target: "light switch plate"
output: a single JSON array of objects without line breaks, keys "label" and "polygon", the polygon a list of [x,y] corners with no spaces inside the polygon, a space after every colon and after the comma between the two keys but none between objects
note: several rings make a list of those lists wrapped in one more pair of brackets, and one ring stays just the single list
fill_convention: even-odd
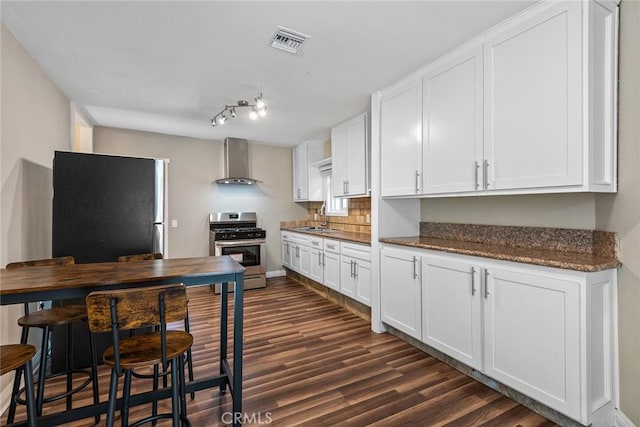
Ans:
[{"label": "light switch plate", "polygon": [[171,227],[173,228],[177,228],[178,226],[178,220],[176,219],[172,219],[171,222]]}]

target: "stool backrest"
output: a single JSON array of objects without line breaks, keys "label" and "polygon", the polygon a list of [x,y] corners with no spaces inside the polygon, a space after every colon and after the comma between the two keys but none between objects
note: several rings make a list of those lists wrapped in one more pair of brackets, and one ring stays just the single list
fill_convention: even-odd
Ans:
[{"label": "stool backrest", "polygon": [[47,259],[33,260],[29,261],[15,262],[10,263],[6,265],[6,269],[12,269],[28,267],[55,266],[71,265],[75,264],[75,259],[71,256],[67,256],[63,257],[59,257]]},{"label": "stool backrest", "polygon": [[98,291],[90,293],[86,299],[88,315],[89,327],[92,332],[109,332],[113,330],[112,325],[116,325],[117,330],[134,329],[147,326],[154,326],[182,320],[186,317],[187,309],[187,300],[185,287],[181,284],[173,285],[106,291]]},{"label": "stool backrest", "polygon": [[146,254],[141,254],[125,255],[118,257],[118,262],[124,262],[139,261],[150,260],[163,259],[163,255],[160,253],[144,253]]}]

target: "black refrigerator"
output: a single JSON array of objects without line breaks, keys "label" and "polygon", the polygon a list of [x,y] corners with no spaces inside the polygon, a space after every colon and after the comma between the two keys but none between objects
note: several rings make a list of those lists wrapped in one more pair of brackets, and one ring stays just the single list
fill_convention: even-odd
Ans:
[{"label": "black refrigerator", "polygon": [[164,224],[164,174],[165,162],[161,160],[56,151],[53,163],[52,256],[74,256],[76,263],[103,262],[116,261],[119,255],[162,252]]},{"label": "black refrigerator", "polygon": [[[52,256],[74,256],[76,263],[115,262],[119,256],[163,251],[164,239],[165,160],[55,151],[53,166],[52,245]],[[90,365],[86,325],[74,326],[74,363],[77,367]],[[63,327],[52,336],[52,371],[59,371],[64,368],[66,347],[66,335]],[[109,343],[107,337],[97,337],[98,358]],[[55,302],[64,305],[66,301]]]}]

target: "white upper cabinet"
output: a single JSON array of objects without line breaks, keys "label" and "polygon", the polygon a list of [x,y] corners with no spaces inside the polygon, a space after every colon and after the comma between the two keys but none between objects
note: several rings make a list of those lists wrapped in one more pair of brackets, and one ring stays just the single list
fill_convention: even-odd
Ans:
[{"label": "white upper cabinet", "polygon": [[430,68],[423,78],[423,193],[428,194],[474,191],[481,186],[482,177],[481,163],[483,159],[483,129],[482,124],[483,116],[482,45],[462,52]]},{"label": "white upper cabinet", "polygon": [[361,114],[333,128],[331,132],[332,162],[332,194],[338,197],[363,196],[368,194],[368,174],[370,161],[369,138],[367,114]]},{"label": "white upper cabinet", "polygon": [[322,201],[322,179],[318,168],[310,167],[310,164],[320,160],[324,157],[324,143],[321,141],[306,141],[294,147],[293,148],[293,201]]},{"label": "white upper cabinet", "polygon": [[421,193],[422,147],[422,86],[421,79],[413,79],[395,87],[383,94],[381,104],[381,192],[382,196],[398,196],[415,195]]},{"label": "white upper cabinet", "polygon": [[488,31],[481,36],[424,67],[409,77],[382,92],[380,108],[381,195],[385,197],[412,196],[439,197],[443,196],[577,192],[616,192],[616,120],[618,7],[614,1],[548,1],[539,3]]},{"label": "white upper cabinet", "polygon": [[488,189],[504,189],[582,185],[582,132],[581,2],[559,2],[539,13],[504,27],[485,43],[485,152]]}]

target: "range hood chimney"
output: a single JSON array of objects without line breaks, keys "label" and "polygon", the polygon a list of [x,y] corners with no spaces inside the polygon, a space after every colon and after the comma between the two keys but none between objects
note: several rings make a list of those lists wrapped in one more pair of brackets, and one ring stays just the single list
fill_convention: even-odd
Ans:
[{"label": "range hood chimney", "polygon": [[250,185],[262,182],[248,177],[248,144],[246,139],[233,138],[227,137],[224,141],[224,178],[216,180],[217,184],[229,185],[233,184]]}]

